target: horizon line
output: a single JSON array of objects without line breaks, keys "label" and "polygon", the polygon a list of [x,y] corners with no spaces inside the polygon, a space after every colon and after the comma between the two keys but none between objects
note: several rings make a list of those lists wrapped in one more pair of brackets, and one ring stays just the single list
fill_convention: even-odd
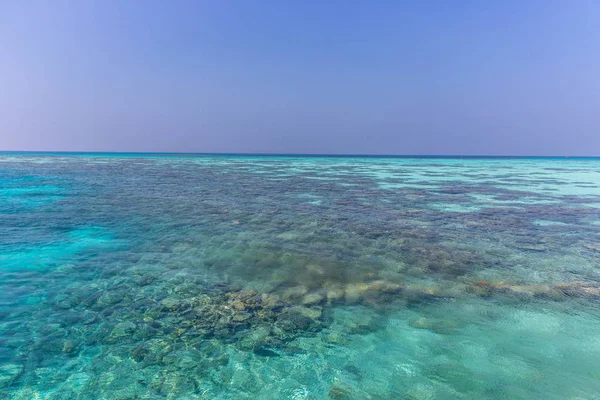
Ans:
[{"label": "horizon line", "polygon": [[85,154],[94,155],[112,154],[129,155],[191,155],[240,156],[271,156],[294,157],[356,157],[405,158],[558,158],[565,159],[574,158],[579,159],[596,158],[600,158],[600,155],[578,156],[554,155],[483,155],[449,154],[371,154],[349,153],[292,153],[248,152],[194,152],[172,151],[88,151],[42,150],[0,150],[0,154],[8,154],[12,153],[25,154],[40,154],[51,155],[55,154],[70,155],[81,155]]}]

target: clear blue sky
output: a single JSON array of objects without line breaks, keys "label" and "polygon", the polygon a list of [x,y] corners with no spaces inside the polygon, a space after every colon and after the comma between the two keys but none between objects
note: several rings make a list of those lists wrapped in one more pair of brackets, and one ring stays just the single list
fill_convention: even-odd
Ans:
[{"label": "clear blue sky", "polygon": [[312,153],[600,155],[600,0],[397,1],[225,0],[162,1],[122,0],[44,1],[0,0],[0,150],[161,151]]}]

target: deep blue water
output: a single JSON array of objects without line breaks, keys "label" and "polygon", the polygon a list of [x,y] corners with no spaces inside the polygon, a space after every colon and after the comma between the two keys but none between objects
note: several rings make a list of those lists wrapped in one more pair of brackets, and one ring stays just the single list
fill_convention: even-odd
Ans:
[{"label": "deep blue water", "polygon": [[597,399],[600,386],[600,158],[454,158],[208,155],[0,153],[0,399],[493,399]]}]

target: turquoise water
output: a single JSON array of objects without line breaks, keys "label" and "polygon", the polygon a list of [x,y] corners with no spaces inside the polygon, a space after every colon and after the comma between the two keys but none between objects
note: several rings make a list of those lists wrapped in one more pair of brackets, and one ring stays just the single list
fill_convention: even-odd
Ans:
[{"label": "turquoise water", "polygon": [[486,159],[235,156],[8,154],[0,154],[0,398],[31,399],[600,399],[600,159]]}]

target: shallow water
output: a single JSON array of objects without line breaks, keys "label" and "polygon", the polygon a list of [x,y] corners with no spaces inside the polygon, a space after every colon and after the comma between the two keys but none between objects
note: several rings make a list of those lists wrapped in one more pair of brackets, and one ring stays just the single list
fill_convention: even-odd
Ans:
[{"label": "shallow water", "polygon": [[600,159],[480,159],[105,155],[45,155],[0,153],[0,399],[496,399],[599,399],[600,389]]}]

